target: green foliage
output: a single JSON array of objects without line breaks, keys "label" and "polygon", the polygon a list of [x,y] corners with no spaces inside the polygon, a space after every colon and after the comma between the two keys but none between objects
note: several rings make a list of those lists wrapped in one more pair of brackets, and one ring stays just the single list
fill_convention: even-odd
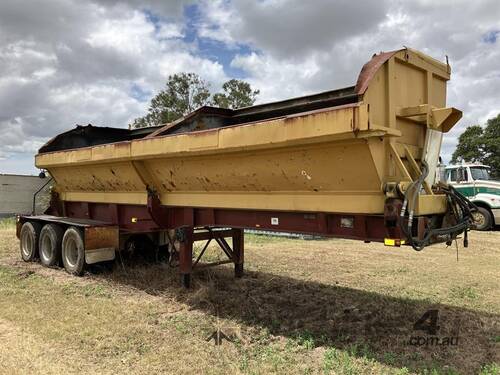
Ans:
[{"label": "green foliage", "polygon": [[159,92],[152,100],[147,114],[135,120],[132,125],[133,128],[138,128],[158,125],[171,122],[191,112],[197,108],[210,103],[210,96],[209,85],[197,75],[193,73],[182,73],[169,76],[165,89]]},{"label": "green foliage", "polygon": [[492,175],[496,177],[500,177],[500,114],[493,118],[488,120],[484,129],[479,125],[470,126],[460,135],[457,147],[452,156],[451,162],[456,163],[462,160],[469,162],[478,162],[490,166]]},{"label": "green foliage", "polygon": [[492,169],[492,175],[500,179],[500,113],[495,118],[489,119],[483,133],[483,146],[485,154],[483,161],[483,163],[491,167]]},{"label": "green foliage", "polygon": [[496,363],[492,363],[482,367],[480,372],[478,373],[481,375],[496,375],[500,374],[500,366]]},{"label": "green foliage", "polygon": [[459,137],[458,145],[452,156],[451,162],[456,163],[460,160],[464,160],[468,162],[480,162],[483,156],[483,151],[481,147],[482,142],[483,130],[480,125],[474,125],[468,127]]},{"label": "green foliage", "polygon": [[257,96],[261,92],[258,90],[252,90],[250,83],[235,79],[231,79],[222,85],[223,93],[216,93],[213,97],[213,104],[219,107],[235,109],[253,105]]},{"label": "green foliage", "polygon": [[223,92],[214,94],[212,98],[209,84],[202,79],[195,73],[180,73],[169,76],[165,88],[158,93],[151,101],[150,106],[146,115],[135,120],[130,126],[133,128],[149,127],[172,122],[186,115],[200,107],[207,105],[215,105],[224,108],[236,109],[253,104],[259,92],[258,90],[252,90],[251,86],[246,82],[240,80],[232,79],[222,85]]},{"label": "green foliage", "polygon": [[296,334],[291,340],[291,342],[295,343],[295,344],[308,350],[310,350],[314,349],[316,345],[314,337],[312,333],[308,331],[304,331]]}]

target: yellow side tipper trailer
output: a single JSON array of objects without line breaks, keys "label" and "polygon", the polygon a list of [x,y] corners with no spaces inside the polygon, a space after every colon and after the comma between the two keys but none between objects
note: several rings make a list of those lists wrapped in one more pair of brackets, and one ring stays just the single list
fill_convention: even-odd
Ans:
[{"label": "yellow side tipper trailer", "polygon": [[[86,264],[114,259],[116,251],[148,246],[168,250],[171,257],[178,259],[183,283],[188,287],[192,268],[208,265],[192,259],[193,240],[216,241],[235,267],[237,277],[243,273],[243,228],[314,234],[382,242],[388,245],[409,245],[417,250],[436,242],[450,242],[469,229],[473,207],[451,187],[435,180],[442,138],[462,116],[461,111],[446,106],[446,85],[450,77],[450,66],[414,50],[403,49],[375,55],[363,67],[355,86],[308,96],[234,110],[209,107],[203,107],[172,123],[148,129],[124,129],[81,126],[55,137],[40,149],[36,159],[37,167],[48,171],[55,182],[51,205],[45,216],[19,216],[18,227],[22,258],[30,262],[39,255],[43,264],[54,265],[61,259],[69,273],[81,274]],[[232,236],[232,246],[225,240]]]}]

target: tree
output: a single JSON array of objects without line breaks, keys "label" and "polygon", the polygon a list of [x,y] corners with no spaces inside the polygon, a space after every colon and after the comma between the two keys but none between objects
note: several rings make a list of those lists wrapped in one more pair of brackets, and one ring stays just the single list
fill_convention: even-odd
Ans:
[{"label": "tree", "polygon": [[487,165],[491,167],[492,176],[500,177],[500,114],[488,120],[484,129],[478,125],[469,126],[459,137],[458,145],[452,156],[451,163],[457,163],[460,159],[469,162],[478,162]]},{"label": "tree", "polygon": [[255,101],[256,97],[259,93],[259,90],[252,90],[251,86],[246,82],[240,80],[232,79],[222,85],[223,92],[214,94],[212,98],[209,88],[209,85],[195,73],[181,73],[169,76],[165,89],[161,91],[152,99],[148,112],[145,116],[135,119],[130,128],[137,128],[155,126],[175,121],[202,106],[213,104],[220,107],[235,109],[252,105]]},{"label": "tree", "polygon": [[480,125],[474,125],[466,128],[466,129],[459,137],[458,143],[457,147],[452,156],[451,163],[456,164],[459,160],[463,160],[467,162],[477,162],[481,161],[483,157],[482,142],[483,130]]},{"label": "tree", "polygon": [[144,117],[136,118],[131,126],[134,128],[153,126],[171,122],[183,116],[204,105],[210,104],[210,96],[209,85],[197,75],[194,73],[180,73],[169,76],[164,90],[160,91],[152,100],[147,114]]},{"label": "tree", "polygon": [[500,178],[500,113],[495,118],[489,119],[483,133],[483,144],[484,154],[483,163],[491,167],[492,175],[496,177],[496,178]]},{"label": "tree", "polygon": [[257,96],[261,92],[258,90],[252,90],[251,85],[247,82],[235,79],[231,79],[222,85],[223,93],[218,93],[214,94],[213,99],[214,104],[219,107],[224,108],[236,109],[253,105]]}]

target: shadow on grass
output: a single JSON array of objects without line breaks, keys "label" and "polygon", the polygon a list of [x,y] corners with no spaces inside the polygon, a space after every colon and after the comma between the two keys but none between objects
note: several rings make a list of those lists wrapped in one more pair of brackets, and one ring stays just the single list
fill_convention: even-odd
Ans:
[{"label": "shadow on grass", "polygon": [[[420,372],[437,373],[477,373],[483,365],[498,362],[499,316],[454,306],[435,304],[426,301],[394,297],[337,285],[330,285],[262,272],[249,272],[241,279],[235,279],[229,267],[194,272],[194,288],[188,292],[180,287],[177,272],[167,266],[152,265],[130,268],[125,273],[117,266],[114,272],[98,275],[107,280],[142,290],[150,294],[168,297],[189,304],[192,308],[235,321],[244,327],[266,329],[273,335],[281,335],[312,348],[320,346],[345,350],[352,356],[371,359],[399,368],[406,367]],[[441,343],[448,338],[455,338],[456,345],[438,345],[426,332],[413,330],[414,323],[429,309],[439,309],[438,331],[436,335]],[[412,337],[423,337],[412,341],[418,345],[409,344]]]}]

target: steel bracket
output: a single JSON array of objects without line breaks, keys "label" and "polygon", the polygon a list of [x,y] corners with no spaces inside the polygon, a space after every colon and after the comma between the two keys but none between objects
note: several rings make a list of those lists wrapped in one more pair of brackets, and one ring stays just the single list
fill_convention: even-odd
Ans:
[{"label": "steel bracket", "polygon": [[155,191],[147,188],[148,199],[147,197],[147,208],[150,215],[152,219],[158,227],[165,229],[169,229],[169,211],[167,207],[161,205],[161,201]]}]

